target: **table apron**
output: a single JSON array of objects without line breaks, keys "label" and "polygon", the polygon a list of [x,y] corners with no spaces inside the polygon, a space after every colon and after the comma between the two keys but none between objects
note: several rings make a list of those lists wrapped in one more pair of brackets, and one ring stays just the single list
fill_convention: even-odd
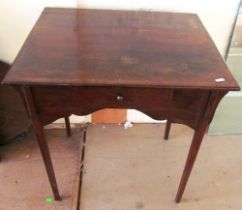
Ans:
[{"label": "table apron", "polygon": [[185,89],[153,88],[119,87],[81,87],[59,86],[34,86],[30,88],[38,115],[42,124],[45,125],[50,123],[58,119],[72,114],[79,115],[86,115],[104,108],[125,108],[136,109],[157,120],[169,119],[173,122],[187,125],[193,128],[195,128],[205,111],[211,92],[208,90],[191,90]]}]

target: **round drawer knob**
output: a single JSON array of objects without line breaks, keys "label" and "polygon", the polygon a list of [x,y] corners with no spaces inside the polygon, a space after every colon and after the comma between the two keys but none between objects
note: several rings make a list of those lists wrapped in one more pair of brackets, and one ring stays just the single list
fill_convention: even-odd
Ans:
[{"label": "round drawer knob", "polygon": [[123,101],[124,97],[119,95],[118,97],[117,95],[117,100],[119,101]]}]

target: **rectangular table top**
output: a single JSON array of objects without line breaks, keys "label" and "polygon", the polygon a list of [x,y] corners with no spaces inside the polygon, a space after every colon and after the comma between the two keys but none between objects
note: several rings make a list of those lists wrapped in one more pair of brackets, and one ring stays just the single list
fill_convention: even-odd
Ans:
[{"label": "rectangular table top", "polygon": [[43,12],[30,34],[17,57],[12,67],[2,83],[17,85],[52,85],[109,86],[184,88],[206,89],[238,90],[239,86],[232,76],[211,39],[196,14],[192,14],[134,11],[123,11],[101,10],[46,8]]}]

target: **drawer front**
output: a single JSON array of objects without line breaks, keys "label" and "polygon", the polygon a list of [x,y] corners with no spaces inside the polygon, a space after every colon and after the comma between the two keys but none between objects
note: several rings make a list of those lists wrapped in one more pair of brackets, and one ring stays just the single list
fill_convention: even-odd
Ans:
[{"label": "drawer front", "polygon": [[36,104],[40,113],[44,111],[45,112],[54,112],[60,110],[82,114],[88,114],[94,111],[105,108],[143,108],[150,107],[151,110],[154,107],[158,107],[161,109],[166,107],[170,104],[172,97],[172,90],[166,89],[142,88],[124,88],[102,87],[33,87],[32,90]]},{"label": "drawer front", "polygon": [[104,108],[127,108],[140,110],[155,119],[166,119],[168,118],[175,122],[179,122],[187,124],[186,122],[190,121],[192,125],[199,117],[207,101],[209,91],[192,90],[194,91],[186,90],[178,90],[158,88],[134,88],[124,87],[120,88],[116,87],[68,87],[62,86],[60,87],[33,87],[31,88],[37,108],[39,114],[42,120],[43,124],[49,123],[59,118],[70,114],[85,115]]}]

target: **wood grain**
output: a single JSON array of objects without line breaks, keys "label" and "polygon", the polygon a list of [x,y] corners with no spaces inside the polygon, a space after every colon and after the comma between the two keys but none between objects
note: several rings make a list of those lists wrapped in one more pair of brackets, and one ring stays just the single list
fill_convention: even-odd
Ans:
[{"label": "wood grain", "polygon": [[[98,86],[133,86],[185,88],[233,90],[238,90],[238,86],[228,69],[211,39],[196,14],[125,11],[91,10],[81,9],[63,9],[47,8],[43,12],[28,38],[4,81],[5,84],[57,85]],[[217,83],[214,79],[223,77],[226,81]]]},{"label": "wood grain", "polygon": [[[173,121],[173,122],[185,124],[193,128],[196,128],[202,114],[210,93],[210,91],[204,90],[180,90],[152,88],[135,88],[101,87],[70,87],[66,86],[58,87],[50,86],[42,87],[40,86],[31,87],[34,97],[36,108],[38,111],[39,116],[43,125],[49,124],[55,120],[72,114],[81,115],[86,115],[101,109],[107,108],[130,108],[139,110],[153,118],[158,120],[169,119]],[[123,97],[122,101],[117,100],[118,95]]]}]

